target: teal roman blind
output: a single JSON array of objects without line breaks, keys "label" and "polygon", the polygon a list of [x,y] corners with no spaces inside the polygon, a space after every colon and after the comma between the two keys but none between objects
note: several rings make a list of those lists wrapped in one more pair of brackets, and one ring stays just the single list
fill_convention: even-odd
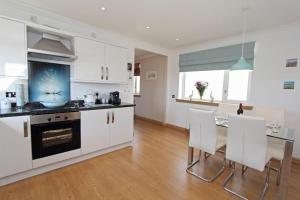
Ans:
[{"label": "teal roman blind", "polygon": [[[179,57],[179,62],[180,72],[198,71],[219,70],[228,70],[240,59],[241,55],[242,44],[233,45],[205,50],[189,53],[181,54]],[[253,70],[254,56],[254,52],[255,42],[249,42],[244,44],[244,57],[247,62],[251,64],[249,70]]]}]

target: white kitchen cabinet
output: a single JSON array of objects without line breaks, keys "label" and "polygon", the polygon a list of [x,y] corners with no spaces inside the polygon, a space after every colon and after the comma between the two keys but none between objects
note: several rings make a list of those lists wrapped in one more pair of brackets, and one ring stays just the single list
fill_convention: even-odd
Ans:
[{"label": "white kitchen cabinet", "polygon": [[81,111],[81,146],[82,154],[86,154],[120,144],[132,141],[133,135],[133,107],[125,107],[123,108],[107,109],[99,110]]},{"label": "white kitchen cabinet", "polygon": [[106,45],[105,48],[105,66],[107,71],[108,69],[108,81],[115,82],[126,82],[127,76],[127,62],[128,60],[127,49],[115,46],[110,45]]},{"label": "white kitchen cabinet", "polygon": [[113,109],[111,110],[111,114],[112,118],[110,126],[110,142],[111,146],[117,145],[120,144],[131,141],[133,137],[133,108],[131,107],[126,107],[124,108],[119,108]]},{"label": "white kitchen cabinet", "polygon": [[75,71],[74,69],[75,80],[96,82],[97,81],[104,80],[105,73],[104,52],[104,44],[99,42],[83,38],[77,37],[76,37],[74,41],[75,43],[75,55],[79,58],[74,61]]},{"label": "white kitchen cabinet", "polygon": [[82,154],[85,154],[109,147],[110,143],[109,126],[109,111],[107,110],[91,110],[89,111],[82,111],[81,114],[81,146]]},{"label": "white kitchen cabinet", "polygon": [[75,53],[77,57],[74,63],[74,81],[79,82],[104,83],[126,83],[127,79],[127,65],[128,57],[126,48],[119,47],[102,43],[97,41],[83,38],[79,37],[75,37]]},{"label": "white kitchen cabinet", "polygon": [[32,169],[32,161],[31,142],[31,138],[29,120],[29,116],[22,116],[20,117],[14,117],[0,118],[0,161],[0,178],[8,176],[14,174]]},{"label": "white kitchen cabinet", "polygon": [[0,75],[3,76],[10,76],[27,77],[27,64],[26,57],[27,53],[26,42],[26,33],[25,24],[18,22],[2,18],[0,18],[0,25],[1,29],[0,34]]}]

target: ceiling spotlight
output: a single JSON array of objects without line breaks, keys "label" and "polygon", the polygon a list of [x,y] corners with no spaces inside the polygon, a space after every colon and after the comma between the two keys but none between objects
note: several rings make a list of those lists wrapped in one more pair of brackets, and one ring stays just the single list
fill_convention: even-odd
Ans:
[{"label": "ceiling spotlight", "polygon": [[101,7],[101,10],[104,11],[107,9],[105,7]]},{"label": "ceiling spotlight", "polygon": [[174,40],[178,41],[181,39],[177,38]]},{"label": "ceiling spotlight", "polygon": [[151,27],[150,26],[146,26],[146,29],[150,29]]}]

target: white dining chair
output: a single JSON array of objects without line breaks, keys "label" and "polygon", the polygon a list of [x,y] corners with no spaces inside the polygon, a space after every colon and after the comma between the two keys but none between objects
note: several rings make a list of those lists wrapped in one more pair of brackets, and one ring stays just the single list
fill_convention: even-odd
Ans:
[{"label": "white dining chair", "polygon": [[[189,109],[188,121],[189,125],[189,153],[188,166],[186,170],[188,173],[193,175],[207,182],[211,182],[215,180],[225,169],[226,161],[225,156],[220,170],[213,176],[209,178],[205,178],[204,176],[198,174],[191,170],[193,166],[200,162],[201,158],[201,151],[205,152],[204,153],[204,159],[207,159],[211,155],[215,155],[216,152],[226,145],[226,138],[223,134],[218,134],[218,130],[216,125],[214,111],[208,111],[196,109]],[[199,156],[197,161],[192,162],[193,153],[194,149],[199,149]]]},{"label": "white dining chair", "polygon": [[217,110],[217,115],[219,116],[226,117],[227,119],[228,114],[236,114],[239,107],[239,105],[238,104],[224,103],[219,103]]},{"label": "white dining chair", "polygon": [[[252,112],[252,116],[262,117],[265,119],[267,126],[270,126],[277,125],[281,127],[284,127],[285,115],[285,111],[284,109],[276,108],[272,108],[255,106]],[[270,153],[272,154],[272,159],[274,159],[280,161],[280,166],[281,167],[277,168],[271,166],[271,169],[277,172],[277,185],[281,184],[280,183],[280,180],[282,164],[285,148],[285,142],[281,140],[274,138],[272,138],[268,137],[268,144],[272,150]]]},{"label": "white dining chair", "polygon": [[242,165],[242,174],[244,174],[249,167],[258,171],[263,172],[267,163],[267,172],[263,192],[259,195],[262,200],[269,186],[270,164],[271,155],[269,155],[268,147],[267,142],[266,129],[265,122],[263,118],[259,118],[247,116],[229,115],[228,128],[227,138],[226,153],[226,159],[233,163],[231,168],[231,172],[228,176],[223,183],[224,189],[237,196],[241,198],[246,199],[247,198],[227,187],[229,180],[231,180],[235,173],[235,164],[238,163]]}]

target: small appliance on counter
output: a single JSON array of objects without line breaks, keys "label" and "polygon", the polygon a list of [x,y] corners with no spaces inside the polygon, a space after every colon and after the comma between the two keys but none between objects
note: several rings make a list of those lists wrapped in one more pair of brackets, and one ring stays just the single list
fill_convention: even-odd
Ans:
[{"label": "small appliance on counter", "polygon": [[113,92],[111,92],[110,95],[110,100],[109,98],[110,102],[109,103],[113,105],[120,105],[121,103],[121,99],[119,97],[119,92],[117,91]]},{"label": "small appliance on counter", "polygon": [[85,104],[91,104],[95,103],[95,95],[94,95],[92,90],[88,90],[84,96],[84,100]]},{"label": "small appliance on counter", "polygon": [[16,92],[6,92],[6,99],[9,100],[9,101],[11,105],[11,107],[16,107]]},{"label": "small appliance on counter", "polygon": [[7,98],[3,98],[5,99],[2,99],[0,103],[1,105],[0,104],[0,109],[5,110],[11,109],[11,101]]},{"label": "small appliance on counter", "polygon": [[21,107],[24,106],[25,102],[24,93],[24,85],[22,84],[16,84],[16,105],[17,107]]},{"label": "small appliance on counter", "polygon": [[99,93],[97,91],[96,96],[95,104],[102,104],[102,100],[103,99],[99,98]]}]

